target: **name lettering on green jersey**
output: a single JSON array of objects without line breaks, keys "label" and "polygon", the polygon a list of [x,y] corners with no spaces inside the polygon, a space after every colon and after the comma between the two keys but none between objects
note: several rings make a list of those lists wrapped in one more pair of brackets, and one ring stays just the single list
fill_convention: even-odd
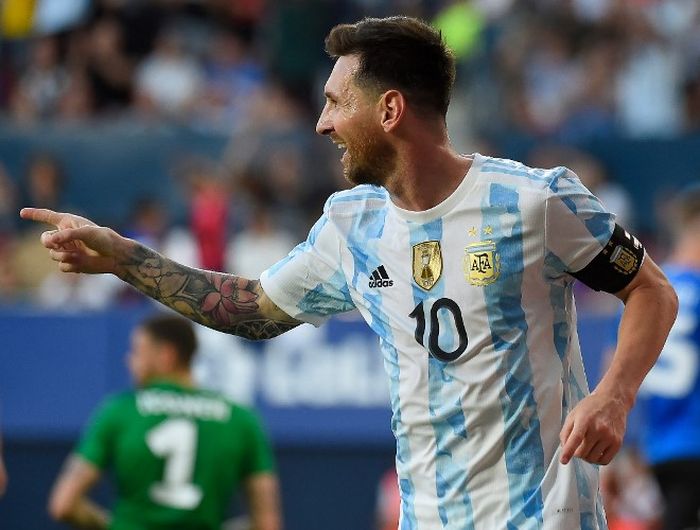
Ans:
[{"label": "name lettering on green jersey", "polygon": [[197,418],[225,422],[230,418],[230,407],[225,401],[201,396],[177,394],[160,390],[154,389],[144,391],[137,394],[136,402],[138,410],[141,415],[179,415]]}]

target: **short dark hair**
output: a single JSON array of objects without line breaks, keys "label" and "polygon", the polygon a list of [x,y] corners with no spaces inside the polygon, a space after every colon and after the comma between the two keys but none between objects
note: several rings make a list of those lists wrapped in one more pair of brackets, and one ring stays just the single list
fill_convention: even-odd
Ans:
[{"label": "short dark hair", "polygon": [[440,32],[419,19],[403,16],[385,18],[366,18],[354,24],[341,24],[332,28],[325,41],[326,52],[333,58],[355,54],[359,54],[360,64],[355,80],[361,86],[381,91],[393,89],[401,91],[409,102],[419,110],[436,113],[445,118],[455,77],[455,58],[443,40]]},{"label": "short dark hair", "polygon": [[192,323],[188,320],[178,316],[163,314],[153,316],[143,321],[139,327],[152,337],[156,341],[166,342],[174,346],[177,353],[178,360],[182,366],[190,366],[192,358],[197,347],[197,342]]}]

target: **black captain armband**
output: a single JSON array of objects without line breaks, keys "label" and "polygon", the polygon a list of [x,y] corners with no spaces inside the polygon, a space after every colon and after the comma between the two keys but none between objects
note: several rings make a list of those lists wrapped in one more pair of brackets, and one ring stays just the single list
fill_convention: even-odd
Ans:
[{"label": "black captain armband", "polygon": [[624,229],[616,224],[612,236],[601,252],[585,267],[576,273],[571,273],[574,277],[596,291],[605,291],[611,293],[615,293],[625,288],[632,280],[640,269],[644,259],[645,251],[641,243]]}]

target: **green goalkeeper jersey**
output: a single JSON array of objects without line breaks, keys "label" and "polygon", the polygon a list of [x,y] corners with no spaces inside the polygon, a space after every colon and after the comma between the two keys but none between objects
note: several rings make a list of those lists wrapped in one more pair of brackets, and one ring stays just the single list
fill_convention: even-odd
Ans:
[{"label": "green goalkeeper jersey", "polygon": [[101,469],[111,468],[115,480],[118,498],[113,512],[112,530],[219,530],[233,493],[242,481],[254,474],[273,471],[272,451],[254,412],[233,404],[218,394],[163,382],[110,398],[96,412],[80,442],[77,453]]}]

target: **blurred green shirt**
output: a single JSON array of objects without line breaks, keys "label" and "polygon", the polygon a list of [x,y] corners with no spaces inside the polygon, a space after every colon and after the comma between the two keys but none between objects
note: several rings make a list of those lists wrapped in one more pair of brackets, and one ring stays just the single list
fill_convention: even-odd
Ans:
[{"label": "blurred green shirt", "polygon": [[208,391],[186,388],[169,383],[156,383],[142,389],[118,395],[105,401],[94,415],[77,448],[77,453],[101,469],[111,468],[115,477],[118,498],[113,511],[111,530],[219,530],[233,494],[244,479],[256,474],[274,471],[272,451],[257,416],[250,410],[233,404],[220,395]]}]

